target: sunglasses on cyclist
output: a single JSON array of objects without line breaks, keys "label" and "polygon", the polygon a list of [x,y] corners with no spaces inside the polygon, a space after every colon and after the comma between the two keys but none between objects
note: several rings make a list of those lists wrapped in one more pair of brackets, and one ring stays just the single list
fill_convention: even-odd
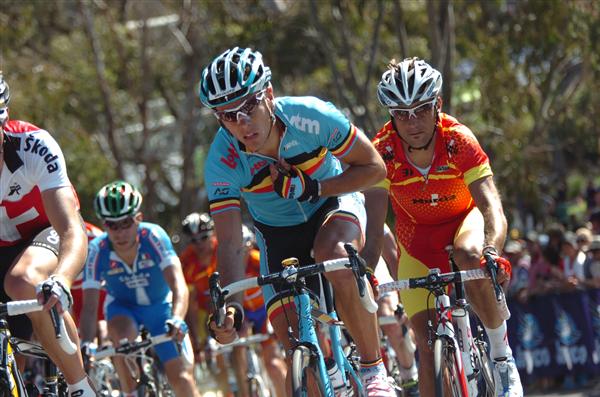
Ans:
[{"label": "sunglasses on cyclist", "polygon": [[215,111],[214,114],[216,118],[220,121],[233,122],[239,122],[242,118],[249,119],[252,117],[252,114],[265,97],[266,90],[263,90],[253,95],[244,102],[239,106],[233,109],[229,109],[221,111]]},{"label": "sunglasses on cyclist", "polygon": [[106,227],[112,231],[124,230],[130,228],[135,222],[133,217],[129,217],[125,219],[120,221],[105,221],[104,224]]},{"label": "sunglasses on cyclist", "polygon": [[390,115],[400,121],[405,121],[411,118],[417,118],[421,117],[425,115],[433,109],[438,99],[435,99],[430,102],[427,102],[412,108],[405,109],[397,108],[390,108],[389,111]]}]

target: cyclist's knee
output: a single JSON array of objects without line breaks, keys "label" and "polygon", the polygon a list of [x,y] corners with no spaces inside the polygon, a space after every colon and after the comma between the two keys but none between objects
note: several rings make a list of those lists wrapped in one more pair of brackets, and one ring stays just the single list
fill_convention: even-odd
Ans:
[{"label": "cyclist's knee", "polygon": [[480,260],[481,254],[478,248],[474,246],[465,246],[461,247],[455,247],[453,253],[454,258],[458,266],[462,269],[475,269],[479,267]]}]

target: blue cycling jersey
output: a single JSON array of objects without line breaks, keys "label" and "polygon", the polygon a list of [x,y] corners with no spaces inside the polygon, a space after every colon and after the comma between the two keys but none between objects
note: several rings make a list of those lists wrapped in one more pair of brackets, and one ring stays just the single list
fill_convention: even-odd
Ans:
[{"label": "blue cycling jersey", "polygon": [[[205,185],[207,189],[211,214],[216,214],[224,211],[240,209],[240,198],[244,199],[251,214],[255,221],[272,226],[290,226],[306,222],[326,200],[321,199],[314,203],[281,198],[274,190],[269,170],[269,164],[275,163],[277,159],[262,155],[246,152],[244,145],[225,129],[220,127],[210,149],[205,166]],[[342,169],[339,159],[350,152],[360,133],[334,105],[314,97],[280,97],[275,100],[275,115],[285,126],[279,146],[279,157],[300,169],[314,179],[321,180],[333,177],[341,173]]]},{"label": "blue cycling jersey", "polygon": [[163,270],[169,266],[180,263],[167,234],[159,225],[143,222],[138,227],[139,245],[137,255],[132,266],[128,265],[116,254],[106,232],[95,238],[89,245],[82,287],[100,289],[103,280],[109,297],[107,301],[115,300],[130,305],[151,305],[166,302],[171,302],[171,290],[163,275]]}]

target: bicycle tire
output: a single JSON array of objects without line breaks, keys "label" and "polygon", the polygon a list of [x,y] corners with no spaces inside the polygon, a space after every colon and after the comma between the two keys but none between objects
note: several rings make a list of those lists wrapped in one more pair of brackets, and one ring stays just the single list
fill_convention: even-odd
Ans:
[{"label": "bicycle tire", "polygon": [[487,354],[487,351],[483,342],[477,339],[474,344],[475,348],[476,357],[478,361],[476,364],[480,371],[480,378],[478,384],[479,393],[478,395],[482,397],[495,397],[495,383],[490,360]]},{"label": "bicycle tire", "polygon": [[308,397],[308,379],[311,374],[316,381],[318,388],[318,392],[320,396],[325,396],[322,383],[320,380],[319,374],[315,367],[311,363],[312,352],[305,346],[299,346],[294,349],[292,356],[292,397]]},{"label": "bicycle tire", "polygon": [[[458,366],[454,353],[454,349],[450,346],[448,340],[440,338],[435,340],[434,347],[434,369],[435,391],[436,397],[445,397],[446,375],[447,374],[449,378],[449,384],[452,390],[452,396],[457,397],[468,397],[468,395],[464,394],[461,385],[461,375],[457,372]],[[466,383],[466,380],[462,380]]]},{"label": "bicycle tire", "polygon": [[267,397],[270,395],[266,389],[265,383],[260,376],[253,376],[248,379],[249,397]]}]

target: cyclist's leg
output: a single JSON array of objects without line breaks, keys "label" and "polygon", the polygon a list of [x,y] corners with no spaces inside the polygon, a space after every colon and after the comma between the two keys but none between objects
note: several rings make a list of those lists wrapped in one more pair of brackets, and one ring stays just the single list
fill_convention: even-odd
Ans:
[{"label": "cyclist's leg", "polygon": [[[434,300],[429,296],[428,291],[420,289],[401,291],[401,298],[412,329],[414,330],[415,339],[419,356],[418,376],[419,378],[419,390],[421,395],[426,396],[430,396],[434,395],[434,383],[432,378],[434,369],[433,360],[433,353],[432,349],[428,343],[429,334],[427,328],[428,319],[435,320],[435,312],[432,310],[427,311],[427,307],[434,308]],[[398,268],[398,278],[403,279],[427,275],[429,269],[405,250],[403,246],[399,244],[400,254],[400,258]]]},{"label": "cyclist's leg", "polygon": [[[490,355],[499,371],[503,373],[504,378],[509,378],[508,382],[503,382],[505,389],[510,387],[511,395],[522,395],[523,393],[519,376],[508,341],[506,321],[501,318],[491,280],[486,279],[465,283],[465,288],[471,305],[483,324],[490,341]],[[474,208],[466,217],[457,232],[454,241],[454,257],[458,266],[462,269],[476,269],[480,267],[481,250],[484,244],[484,217],[478,209]],[[496,377],[501,377],[497,372]],[[497,389],[502,386],[497,385]]]},{"label": "cyclist's leg", "polygon": [[[417,380],[416,367],[414,357],[414,352],[407,348],[408,345],[405,340],[405,336],[403,332],[402,325],[408,327],[408,324],[401,324],[400,321],[394,324],[382,325],[380,327],[384,335],[386,335],[392,347],[396,353],[400,367],[401,374],[403,381],[413,380]],[[399,301],[397,292],[380,295],[378,299],[378,316],[394,316]],[[382,284],[393,281],[386,264],[382,257],[375,270],[375,275],[379,283]],[[406,337],[410,337],[410,333],[407,332]],[[402,318],[406,319],[406,315]]]},{"label": "cyclist's leg", "polygon": [[[32,241],[13,262],[4,279],[4,290],[13,300],[30,299],[35,299],[35,286],[40,282],[47,279],[55,270],[58,264],[58,238],[55,236],[56,232],[51,228],[47,228],[38,234]],[[86,378],[80,352],[70,355],[63,351],[56,338],[48,312],[37,312],[28,315],[38,339],[52,360],[62,372],[69,385],[77,384]],[[74,321],[69,313],[65,313],[63,316],[67,330],[72,341],[79,346],[79,341]]]},{"label": "cyclist's leg", "polygon": [[[273,334],[271,338],[261,344],[262,350],[262,357],[265,367],[274,389],[277,397],[285,397],[285,381],[287,370],[284,358],[282,356],[277,341]],[[253,322],[254,326],[253,331],[256,334],[260,333],[265,334],[271,334],[269,330],[266,311],[264,306],[255,312],[257,315]]]},{"label": "cyclist's leg", "polygon": [[[109,296],[107,299],[106,312],[108,335],[114,346],[118,346],[121,340],[126,339],[133,342],[138,334],[138,325],[135,319],[132,308],[122,305]],[[114,356],[113,362],[119,378],[122,394],[133,393],[136,388],[136,381],[132,376],[125,362],[125,358],[120,356]]]},{"label": "cyclist's leg", "polygon": [[[232,355],[232,365],[234,369],[235,376],[238,387],[238,395],[242,397],[247,397],[249,393],[246,386],[248,369],[247,348],[243,346],[238,346],[233,348]],[[249,325],[247,321],[243,324],[242,329],[237,333],[241,337],[247,337],[249,334]],[[246,321],[251,312],[245,311],[245,315]]]},{"label": "cyclist's leg", "polygon": [[[370,313],[362,306],[357,286],[352,271],[342,270],[325,274],[333,288],[336,305],[336,309],[353,339],[359,353],[361,362],[361,376],[368,395],[376,393],[382,396],[395,395],[395,391],[387,381],[387,373],[381,357],[380,345],[376,313]],[[363,235],[366,225],[366,216],[362,194],[355,193],[338,197],[338,207],[331,211],[324,220],[314,240],[314,253],[315,261],[320,262],[325,260],[348,257],[344,247],[344,243],[350,243],[360,251],[364,243]],[[373,294],[368,287],[368,293]]]},{"label": "cyclist's leg", "polygon": [[[181,345],[181,352],[179,351],[175,342],[166,342],[155,346],[154,351],[163,365],[168,381],[176,396],[181,397],[199,397],[193,376],[193,351],[189,336],[186,336]],[[145,307],[138,314],[139,321],[148,329],[151,335],[158,335],[166,332],[165,324],[171,315],[171,304],[167,302]]]}]

